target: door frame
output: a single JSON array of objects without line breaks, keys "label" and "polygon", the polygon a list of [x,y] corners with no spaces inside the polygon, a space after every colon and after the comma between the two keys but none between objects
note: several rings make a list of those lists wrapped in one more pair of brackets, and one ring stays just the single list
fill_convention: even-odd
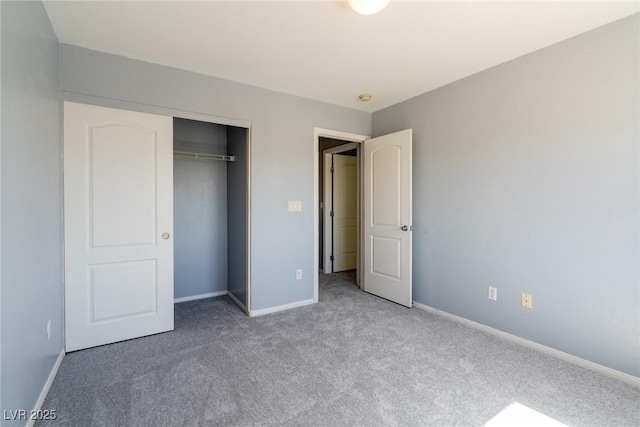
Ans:
[{"label": "door frame", "polygon": [[[360,219],[360,187],[361,183],[360,164],[360,143],[352,142],[323,150],[324,166],[323,199],[322,203],[324,224],[323,229],[323,266],[322,271],[324,274],[333,273],[332,268],[326,268],[332,264],[330,258],[331,254],[329,249],[333,244],[333,230],[328,228],[327,224],[331,223],[330,210],[327,209],[328,201],[332,200],[333,192],[333,184],[330,165],[327,161],[334,154],[338,154],[355,149],[358,151],[356,157],[358,166],[357,171],[358,175],[357,188],[357,215]],[[359,240],[360,234],[360,223],[358,220],[358,239],[357,256],[359,260],[360,249]]]},{"label": "door frame", "polygon": [[[320,211],[319,188],[319,165],[320,155],[319,151],[320,141],[320,137],[324,137],[349,142],[355,142],[360,146],[367,140],[371,138],[370,135],[363,135],[322,128],[314,127],[313,153],[314,169],[313,189],[314,195],[314,248],[313,252],[314,256],[314,302],[317,303],[319,298],[319,276],[320,272],[319,263],[319,244],[320,240],[319,223]],[[362,169],[361,161],[359,161],[359,179],[362,180]],[[358,266],[358,271],[361,271],[361,257],[359,257]],[[362,211],[359,214],[359,221],[361,221]],[[358,239],[359,245],[361,241],[361,235]],[[364,285],[362,280],[360,286]]]},{"label": "door frame", "polygon": [[67,92],[63,92],[61,102],[64,103],[65,101],[112,108],[167,116],[173,118],[180,118],[216,124],[243,128],[247,130],[247,162],[246,167],[247,189],[247,216],[246,220],[247,240],[246,267],[246,273],[247,281],[246,285],[247,301],[246,307],[242,307],[248,316],[251,311],[251,252],[252,248],[251,243],[251,156],[252,122],[247,120],[218,116],[200,112],[184,110],[134,102],[120,99],[86,95],[78,93]]}]

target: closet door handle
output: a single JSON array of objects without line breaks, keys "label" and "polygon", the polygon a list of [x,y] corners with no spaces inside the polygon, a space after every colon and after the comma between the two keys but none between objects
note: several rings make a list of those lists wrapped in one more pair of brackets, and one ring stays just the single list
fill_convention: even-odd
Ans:
[{"label": "closet door handle", "polygon": [[166,232],[165,231],[162,235],[162,239],[164,240],[168,240],[170,238],[170,234]]}]

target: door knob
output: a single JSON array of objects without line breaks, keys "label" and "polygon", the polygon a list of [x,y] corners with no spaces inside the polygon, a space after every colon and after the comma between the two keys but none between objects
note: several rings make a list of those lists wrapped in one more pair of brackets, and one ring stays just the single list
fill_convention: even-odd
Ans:
[{"label": "door knob", "polygon": [[408,231],[408,229],[409,229],[407,225],[403,225],[401,228],[402,231]]},{"label": "door knob", "polygon": [[162,235],[162,239],[164,240],[168,240],[170,238],[170,234],[166,232],[165,231]]}]

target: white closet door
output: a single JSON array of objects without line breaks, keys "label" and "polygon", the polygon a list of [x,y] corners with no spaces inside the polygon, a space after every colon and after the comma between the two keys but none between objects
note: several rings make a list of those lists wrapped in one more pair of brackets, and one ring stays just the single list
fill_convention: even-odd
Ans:
[{"label": "white closet door", "polygon": [[65,295],[66,351],[72,351],[152,334],[173,330],[173,209],[172,118],[129,111],[65,102],[64,109],[64,199],[65,231]]}]

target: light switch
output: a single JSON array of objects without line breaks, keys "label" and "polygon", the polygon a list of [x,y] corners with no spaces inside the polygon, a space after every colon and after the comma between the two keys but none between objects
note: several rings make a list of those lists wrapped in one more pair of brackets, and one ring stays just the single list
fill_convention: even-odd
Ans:
[{"label": "light switch", "polygon": [[298,200],[294,200],[292,201],[288,201],[288,212],[302,212],[302,202]]}]

